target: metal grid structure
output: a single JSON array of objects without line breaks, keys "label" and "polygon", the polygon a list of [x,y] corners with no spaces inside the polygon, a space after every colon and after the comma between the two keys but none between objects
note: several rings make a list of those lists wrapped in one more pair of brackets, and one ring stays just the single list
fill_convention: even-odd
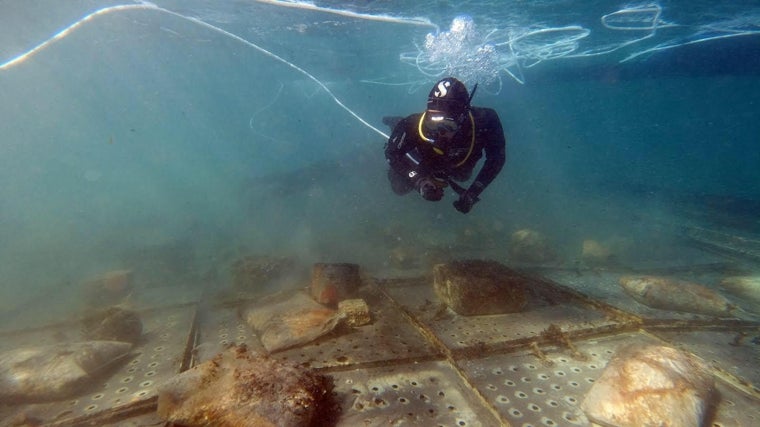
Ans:
[{"label": "metal grid structure", "polygon": [[[74,399],[57,402],[11,407],[4,411],[5,419],[0,419],[0,425],[9,425],[22,414],[24,418],[44,421],[44,425],[59,426],[90,425],[101,425],[113,420],[155,409],[158,385],[175,375],[183,368],[184,355],[195,311],[194,306],[184,305],[160,309],[141,313],[145,339],[134,348],[126,361],[104,383],[89,388],[87,392]],[[2,350],[49,343],[79,341],[79,330],[77,324],[62,324],[51,327],[6,334],[2,340]]]},{"label": "metal grid structure", "polygon": [[[371,307],[372,324],[337,331],[314,343],[273,354],[276,358],[314,368],[334,378],[336,396],[343,410],[338,426],[424,425],[435,426],[590,426],[579,406],[585,394],[600,375],[617,348],[628,343],[662,343],[689,351],[705,359],[714,371],[720,397],[713,420],[713,427],[760,425],[760,376],[756,368],[760,359],[760,323],[725,319],[721,320],[657,310],[633,302],[617,286],[618,273],[605,271],[579,275],[575,272],[534,269],[524,274],[533,284],[528,307],[521,313],[468,317],[456,315],[438,302],[429,276],[399,280],[370,279],[357,293]],[[231,344],[245,344],[255,351],[264,351],[255,332],[238,315],[251,301],[233,300],[213,305],[178,305],[142,312],[146,341],[135,349],[135,355],[101,386],[71,401],[15,407],[2,413],[0,425],[9,424],[14,414],[21,412],[55,426],[92,425],[161,425],[155,414],[156,386],[178,372],[208,359]],[[4,334],[0,349],[73,338],[70,324]]]}]

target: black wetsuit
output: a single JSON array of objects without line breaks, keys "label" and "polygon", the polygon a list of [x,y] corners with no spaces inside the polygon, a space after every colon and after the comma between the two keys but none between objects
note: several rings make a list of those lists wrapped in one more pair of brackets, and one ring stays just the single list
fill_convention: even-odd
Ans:
[{"label": "black wetsuit", "polygon": [[385,148],[385,155],[390,167],[388,177],[394,192],[400,195],[411,191],[420,178],[431,177],[446,180],[467,181],[471,176],[475,166],[485,152],[485,162],[468,190],[475,198],[489,185],[502,169],[506,159],[506,143],[501,123],[496,111],[489,108],[471,107],[471,111],[476,135],[473,142],[471,121],[468,117],[461,129],[445,147],[441,147],[444,154],[434,152],[434,146],[420,137],[418,127],[422,113],[414,114],[402,119],[396,124]]}]

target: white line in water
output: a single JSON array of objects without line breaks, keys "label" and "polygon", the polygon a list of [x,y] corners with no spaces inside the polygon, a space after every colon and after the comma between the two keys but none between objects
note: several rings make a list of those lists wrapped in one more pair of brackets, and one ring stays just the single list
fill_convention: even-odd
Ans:
[{"label": "white line in water", "polygon": [[26,60],[49,46],[55,42],[67,36],[74,30],[96,17],[110,13],[131,10],[150,10],[168,14],[202,26],[208,29],[238,41],[261,52],[267,56],[292,68],[316,83],[332,98],[334,102],[362,124],[387,139],[389,136],[369,123],[344,104],[323,82],[302,68],[267,50],[237,35],[193,17],[189,17],[173,11],[159,7],[151,3],[143,2],[139,4],[111,6],[100,9],[86,15],[31,49],[1,64],[0,70],[6,70],[22,63]]},{"label": "white line in water", "polygon": [[24,61],[53,43],[66,37],[74,30],[93,18],[100,15],[104,15],[112,12],[139,9],[157,9],[155,5],[141,4],[136,5],[120,5],[102,8],[87,15],[65,28],[46,40],[29,50],[9,60],[4,63],[0,64],[0,70],[8,69]]},{"label": "white line in water", "polygon": [[313,3],[309,2],[286,0],[256,0],[257,2],[267,4],[283,7],[303,9],[308,10],[333,14],[352,18],[402,24],[432,27],[438,32],[439,28],[436,24],[432,23],[429,19],[420,17],[396,17],[384,14],[380,15],[368,14],[339,9],[318,6]]},{"label": "white line in water", "polygon": [[280,81],[279,87],[275,95],[271,100],[271,101],[264,106],[258,109],[250,116],[249,123],[249,128],[253,130],[254,128],[253,123],[255,116],[271,107],[278,100],[283,89],[285,85]]}]

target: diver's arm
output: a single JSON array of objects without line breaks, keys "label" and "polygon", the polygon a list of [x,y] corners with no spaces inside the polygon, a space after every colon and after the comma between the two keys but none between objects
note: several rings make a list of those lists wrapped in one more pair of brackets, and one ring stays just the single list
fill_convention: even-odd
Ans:
[{"label": "diver's arm", "polygon": [[476,197],[492,182],[502,169],[506,161],[506,142],[502,126],[496,111],[490,110],[484,125],[488,127],[488,131],[485,136],[486,140],[484,145],[485,157],[484,163],[476,178],[467,190]]},{"label": "diver's arm", "polygon": [[485,113],[486,116],[482,122],[483,130],[479,137],[485,139],[484,143],[485,161],[477,176],[468,189],[461,193],[459,199],[453,203],[454,207],[459,211],[465,214],[469,212],[474,204],[479,200],[479,196],[485,188],[489,185],[502,169],[506,160],[506,143],[502,127],[497,114],[494,110],[487,109]]},{"label": "diver's arm", "polygon": [[421,172],[420,157],[416,152],[414,144],[413,137],[409,135],[409,117],[398,122],[393,131],[385,147],[385,156],[391,168],[400,175],[409,178],[411,182],[415,182],[415,177]]}]

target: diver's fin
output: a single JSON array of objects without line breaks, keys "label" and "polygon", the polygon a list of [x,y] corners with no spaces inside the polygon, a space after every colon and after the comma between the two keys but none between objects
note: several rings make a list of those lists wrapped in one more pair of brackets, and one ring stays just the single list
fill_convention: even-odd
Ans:
[{"label": "diver's fin", "polygon": [[405,118],[401,116],[385,116],[382,118],[382,122],[386,125],[392,130],[395,129],[396,125]]}]

